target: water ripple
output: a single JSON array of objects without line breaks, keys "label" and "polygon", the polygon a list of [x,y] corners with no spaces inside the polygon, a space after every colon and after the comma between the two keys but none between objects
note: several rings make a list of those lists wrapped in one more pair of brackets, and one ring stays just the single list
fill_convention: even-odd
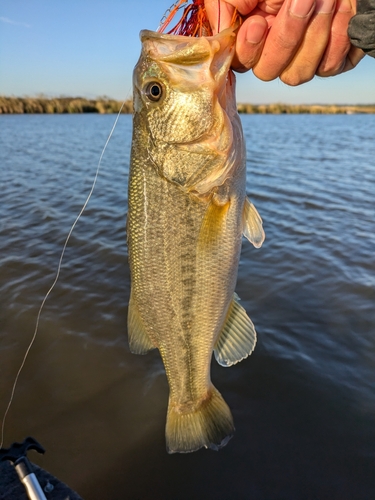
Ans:
[{"label": "water ripple", "polygon": [[[214,461],[224,473],[237,474],[235,467],[247,463],[248,449],[255,452],[258,480],[266,492],[270,471],[281,467],[283,474],[275,479],[280,496],[263,496],[254,490],[251,498],[303,498],[305,489],[295,478],[304,476],[301,472],[291,478],[283,463],[298,471],[302,466],[316,477],[325,477],[321,459],[327,455],[335,465],[337,456],[346,457],[336,469],[330,464],[326,484],[332,485],[347,476],[347,490],[365,499],[372,480],[354,472],[355,464],[373,459],[375,416],[375,261],[374,198],[375,116],[269,116],[242,116],[247,146],[247,192],[262,216],[267,238],[260,251],[243,242],[237,290],[258,331],[258,346],[250,359],[227,371],[213,366],[215,384],[230,396],[240,435]],[[112,448],[120,455],[151,447],[151,434],[160,436],[161,449],[167,386],[157,352],[141,359],[129,353],[126,341],[126,321],[129,286],[126,240],[127,189],[132,118],[124,115],[119,122],[104,158],[95,191],[68,244],[59,281],[48,300],[41,319],[40,334],[28,362],[10,425],[12,432],[29,434],[36,430],[61,453],[58,465],[73,486],[85,488],[64,450],[68,433],[77,441],[88,421],[94,430],[101,450],[106,449],[104,420],[111,429]],[[64,240],[90,190],[99,156],[115,118],[111,116],[34,116],[0,116],[1,185],[0,224],[0,305],[1,401],[6,400],[12,378],[32,334],[39,304],[53,281]],[[93,447],[86,454],[87,438],[78,451],[85,463],[95,468]],[[189,463],[189,470],[205,470],[204,459],[198,454]],[[238,488],[249,491],[248,471],[242,470]],[[317,498],[328,498],[325,487],[313,481]],[[300,455],[286,452],[291,442],[300,447]],[[112,457],[102,451],[101,461],[112,465]],[[277,466],[268,462],[275,453],[280,459]],[[86,498],[98,498],[93,485]],[[169,470],[158,451],[157,463]],[[35,407],[34,400],[44,402],[41,412]],[[211,472],[207,471],[208,486],[214,482]],[[105,485],[116,497],[118,477],[116,487]],[[311,424],[312,414],[319,428]],[[28,414],[26,423],[20,416]]]}]

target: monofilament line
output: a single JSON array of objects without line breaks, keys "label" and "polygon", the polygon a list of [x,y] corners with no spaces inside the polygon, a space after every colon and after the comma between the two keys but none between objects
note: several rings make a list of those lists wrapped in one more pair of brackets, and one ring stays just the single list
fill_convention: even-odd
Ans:
[{"label": "monofilament line", "polygon": [[112,136],[125,103],[123,102],[102,151],[100,156],[91,189],[79,213],[71,227],[64,244],[63,247],[58,264],[55,278],[51,286],[47,292],[40,306],[37,316],[34,333],[26,351],[19,369],[16,375],[13,385],[10,398],[3,418],[1,430],[1,437],[0,450],[3,446],[4,438],[5,421],[13,401],[15,392],[19,377],[24,366],[27,358],[37,336],[41,313],[46,301],[56,284],[59,278],[63,259],[66,249],[72,233],[78,221],[82,215],[93,193],[97,180],[103,155]]}]

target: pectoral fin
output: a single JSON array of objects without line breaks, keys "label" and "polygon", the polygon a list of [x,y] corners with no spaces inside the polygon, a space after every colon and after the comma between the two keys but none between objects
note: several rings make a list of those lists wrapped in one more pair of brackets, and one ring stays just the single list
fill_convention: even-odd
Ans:
[{"label": "pectoral fin", "polygon": [[251,354],[255,347],[256,341],[256,332],[253,324],[247,315],[246,310],[238,303],[239,297],[234,293],[234,297],[229,308],[225,324],[215,345],[214,350],[215,358],[220,365],[227,367],[237,363],[241,361]]},{"label": "pectoral fin", "polygon": [[128,309],[128,336],[130,351],[135,354],[145,354],[156,347],[152,342],[146,332],[141,318],[134,300],[132,300],[132,296],[130,296],[129,304]]},{"label": "pectoral fin", "polygon": [[243,235],[257,248],[261,247],[263,243],[265,238],[265,234],[262,225],[262,220],[254,205],[250,201],[247,197],[246,197],[243,212]]},{"label": "pectoral fin", "polygon": [[206,211],[202,224],[199,235],[197,248],[199,252],[204,252],[208,253],[213,251],[218,244],[225,228],[229,207],[230,209],[230,201],[220,205],[215,203],[214,201],[211,201]]}]

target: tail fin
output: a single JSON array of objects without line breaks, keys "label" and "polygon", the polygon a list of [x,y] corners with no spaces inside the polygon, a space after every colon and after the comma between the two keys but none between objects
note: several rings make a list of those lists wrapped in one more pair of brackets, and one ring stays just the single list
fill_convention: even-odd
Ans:
[{"label": "tail fin", "polygon": [[235,430],[231,413],[229,408],[216,388],[212,386],[208,396],[197,409],[189,412],[181,412],[169,404],[166,427],[166,440],[168,453],[185,453],[192,452],[204,447],[218,450],[226,445],[232,436]]}]

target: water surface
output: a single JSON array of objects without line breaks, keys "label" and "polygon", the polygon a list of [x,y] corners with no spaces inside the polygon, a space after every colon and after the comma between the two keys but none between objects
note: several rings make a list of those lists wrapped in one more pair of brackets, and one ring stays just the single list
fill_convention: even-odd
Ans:
[{"label": "water surface", "polygon": [[[122,115],[105,155],[94,194],[74,231],[66,251],[59,281],[46,303],[37,338],[22,374],[6,427],[6,446],[31,434],[47,448],[45,457],[29,457],[78,491],[86,500],[121,499],[307,499],[370,499],[375,491],[375,263],[375,164],[375,116],[357,115],[251,115],[242,117],[247,144],[248,167],[247,190],[265,222],[266,242],[258,251],[244,240],[237,290],[258,331],[258,345],[250,358],[228,369],[212,364],[212,379],[232,409],[237,434],[221,452],[203,450],[189,455],[166,455],[164,433],[168,389],[163,367],[156,351],[142,357],[129,354],[126,325],[129,280],[126,241],[127,186],[132,117]],[[0,413],[4,412],[15,375],[33,333],[40,303],[53,282],[64,240],[89,192],[100,153],[114,121],[115,116],[73,115],[0,116]]]}]

